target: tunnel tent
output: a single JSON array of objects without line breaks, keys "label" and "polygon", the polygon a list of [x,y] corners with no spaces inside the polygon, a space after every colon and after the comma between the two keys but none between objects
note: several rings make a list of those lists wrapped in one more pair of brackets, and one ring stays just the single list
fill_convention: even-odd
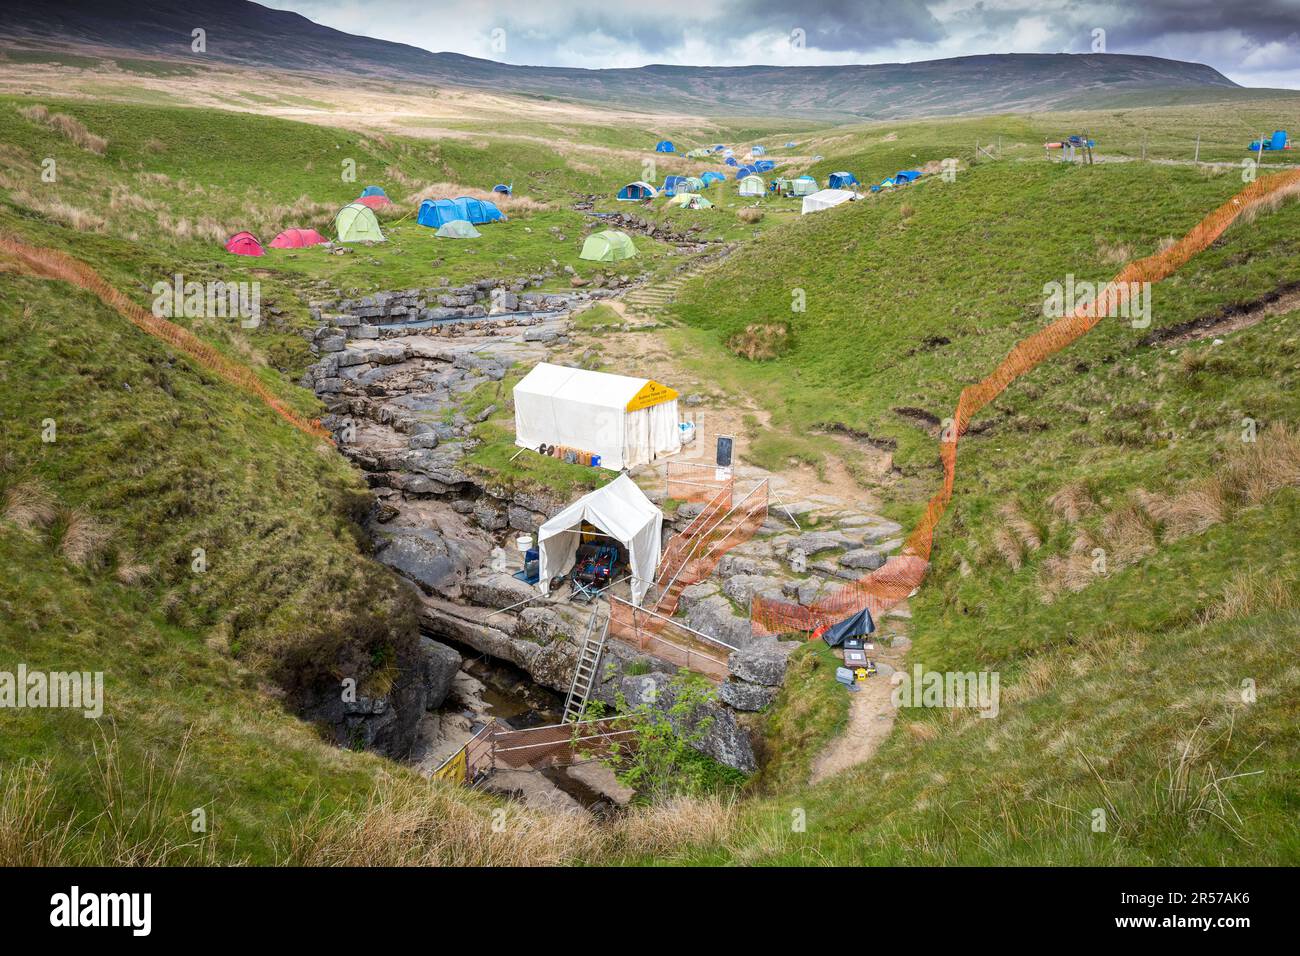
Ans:
[{"label": "tunnel tent", "polygon": [[655,151],[659,153],[671,153],[675,152],[675,148],[673,142],[668,140],[660,140],[655,147]]},{"label": "tunnel tent", "polygon": [[765,193],[766,187],[761,177],[751,174],[742,179],[739,184],[739,195],[744,196],[761,196]]},{"label": "tunnel tent", "polygon": [[470,222],[463,220],[453,220],[436,229],[436,237],[462,239],[478,238],[482,235]]},{"label": "tunnel tent", "polygon": [[694,209],[712,208],[714,204],[706,198],[700,195],[688,193],[684,193],[676,196],[669,200],[669,205],[685,208]]},{"label": "tunnel tent", "polygon": [[592,261],[611,262],[635,257],[638,253],[633,241],[627,234],[617,230],[605,230],[586,237],[578,258]]},{"label": "tunnel tent", "polygon": [[542,593],[549,593],[550,579],[566,574],[573,568],[585,525],[589,525],[619,542],[628,556],[633,604],[640,605],[655,575],[660,561],[663,520],[663,512],[651,502],[632,478],[624,474],[572,503],[542,524],[538,532],[539,584]]},{"label": "tunnel tent", "polygon": [[338,240],[342,242],[379,242],[386,241],[373,210],[357,201],[341,208],[334,218],[334,226]]},{"label": "tunnel tent", "polygon": [[496,205],[491,201],[468,196],[461,196],[453,200],[460,213],[454,218],[462,219],[474,224],[484,224],[502,220],[506,218]]},{"label": "tunnel tent", "polygon": [[689,158],[706,158],[711,154],[711,150],[707,148],[698,148],[688,151],[686,155]]},{"label": "tunnel tent", "polygon": [[534,450],[543,445],[557,445],[601,456],[600,466],[614,470],[629,469],[680,450],[677,391],[652,380],[543,363],[536,365],[513,389],[515,411],[516,445]]},{"label": "tunnel tent", "polygon": [[803,198],[801,214],[806,214],[831,208],[846,202],[852,201],[858,198],[858,194],[852,191],[844,190],[827,189],[816,192]]},{"label": "tunnel tent", "polygon": [[291,228],[280,232],[270,243],[270,247],[276,249],[303,248],[322,244],[327,241],[320,233],[313,229]]},{"label": "tunnel tent", "polygon": [[461,209],[454,201],[446,199],[426,199],[421,202],[417,214],[417,224],[436,229],[449,222],[465,218],[461,214]]},{"label": "tunnel tent", "polygon": [[659,194],[656,187],[643,181],[637,181],[625,185],[617,194],[615,198],[620,201],[639,201],[653,198]]},{"label": "tunnel tent", "polygon": [[361,197],[379,196],[386,197],[386,191],[381,187],[371,185],[373,186],[366,186],[361,193]]},{"label": "tunnel tent", "polygon": [[226,251],[232,254],[257,257],[265,255],[265,251],[261,243],[251,232],[242,231],[232,236],[225,244]]},{"label": "tunnel tent", "polygon": [[916,170],[904,170],[896,173],[893,177],[895,184],[901,185],[915,181],[921,177],[921,172]]},{"label": "tunnel tent", "polygon": [[832,173],[828,180],[828,188],[835,189],[845,189],[858,184],[858,181],[853,173],[844,171]]},{"label": "tunnel tent", "polygon": [[674,196],[679,191],[685,192],[690,191],[690,187],[687,176],[668,175],[665,179],[664,186],[660,189],[660,193],[669,197]]}]

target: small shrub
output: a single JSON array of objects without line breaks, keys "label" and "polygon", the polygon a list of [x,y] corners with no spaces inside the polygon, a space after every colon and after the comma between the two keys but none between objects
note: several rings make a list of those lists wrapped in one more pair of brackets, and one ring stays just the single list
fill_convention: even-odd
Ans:
[{"label": "small shrub", "polygon": [[741,222],[749,224],[757,223],[763,219],[764,215],[764,211],[756,207],[748,207],[741,210],[737,213],[737,217]]},{"label": "small shrub", "polygon": [[789,327],[783,323],[758,323],[747,326],[745,330],[730,337],[727,342],[727,348],[735,354],[752,361],[763,361],[777,358],[785,353],[789,346]]}]

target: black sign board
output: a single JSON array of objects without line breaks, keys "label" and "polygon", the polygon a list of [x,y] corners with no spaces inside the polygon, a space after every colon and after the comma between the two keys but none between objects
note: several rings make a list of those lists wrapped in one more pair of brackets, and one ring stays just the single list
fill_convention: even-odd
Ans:
[{"label": "black sign board", "polygon": [[716,464],[720,467],[731,467],[732,463],[734,440],[733,436],[720,435],[717,437],[716,450]]}]

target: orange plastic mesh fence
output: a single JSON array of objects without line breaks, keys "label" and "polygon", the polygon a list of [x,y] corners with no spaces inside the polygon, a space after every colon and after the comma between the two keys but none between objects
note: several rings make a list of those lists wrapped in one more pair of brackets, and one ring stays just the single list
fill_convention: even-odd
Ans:
[{"label": "orange plastic mesh fence", "polygon": [[646,653],[718,680],[724,680],[728,673],[727,659],[730,649],[701,637],[682,625],[616,598],[611,598],[609,635]]},{"label": "orange plastic mesh fence", "polygon": [[[698,502],[712,501],[720,492],[725,491],[729,496],[734,481],[729,469],[720,469],[711,464],[673,460],[667,463],[666,471],[667,497],[681,501]],[[726,506],[730,507],[729,497]]]},{"label": "orange plastic mesh fence", "polygon": [[181,351],[231,384],[254,395],[294,427],[314,438],[330,440],[332,436],[315,420],[309,420],[295,413],[274,396],[252,371],[227,357],[183,327],[153,315],[126,297],[84,263],[60,251],[32,246],[10,237],[0,237],[0,251],[12,257],[23,271],[34,276],[68,282],[90,291],[106,304],[141,329]]},{"label": "orange plastic mesh fence", "polygon": [[811,631],[823,624],[834,622],[867,606],[875,614],[899,602],[921,584],[928,568],[934,532],[950,501],[955,481],[958,438],[965,432],[973,416],[1005,390],[1012,381],[1085,335],[1105,316],[1118,314],[1137,283],[1158,283],[1214,242],[1243,212],[1300,187],[1300,171],[1258,179],[1200,221],[1180,241],[1160,252],[1129,264],[1097,295],[1096,299],[1018,343],[987,378],[962,390],[949,428],[939,446],[945,477],[899,554],[877,570],[810,607],[756,596],[751,605],[751,628],[760,633]]}]

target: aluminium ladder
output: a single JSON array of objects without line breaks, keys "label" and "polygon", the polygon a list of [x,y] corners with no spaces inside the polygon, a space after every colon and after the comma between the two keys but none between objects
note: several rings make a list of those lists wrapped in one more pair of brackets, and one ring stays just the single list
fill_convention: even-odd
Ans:
[{"label": "aluminium ladder", "polygon": [[609,620],[607,616],[603,625],[597,633],[596,623],[599,616],[598,606],[589,618],[575,669],[573,678],[563,711],[562,724],[580,720],[585,710],[591,690],[595,683],[597,671],[608,633]]}]

